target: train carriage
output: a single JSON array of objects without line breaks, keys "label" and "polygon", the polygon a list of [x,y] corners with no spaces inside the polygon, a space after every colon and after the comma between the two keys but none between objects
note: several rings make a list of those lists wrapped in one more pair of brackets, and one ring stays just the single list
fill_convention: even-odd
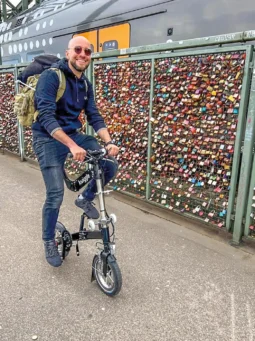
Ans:
[{"label": "train carriage", "polygon": [[78,34],[86,37],[91,41],[94,52],[99,52],[111,49],[117,49],[165,42],[171,39],[175,41],[212,35],[223,34],[254,29],[255,5],[254,0],[216,0],[212,1],[206,0],[141,0],[137,1],[131,0],[45,0],[38,6],[26,11],[9,21],[0,24],[0,37],[2,64],[15,64],[30,61],[37,55],[48,53],[54,54],[60,57],[64,56],[66,46],[71,37]]}]

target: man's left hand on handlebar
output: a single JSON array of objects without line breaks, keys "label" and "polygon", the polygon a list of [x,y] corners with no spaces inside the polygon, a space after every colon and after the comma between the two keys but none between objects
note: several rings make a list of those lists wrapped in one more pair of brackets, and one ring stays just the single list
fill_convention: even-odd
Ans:
[{"label": "man's left hand on handlebar", "polygon": [[108,144],[105,148],[107,151],[109,156],[117,156],[119,152],[119,148],[114,144]]}]

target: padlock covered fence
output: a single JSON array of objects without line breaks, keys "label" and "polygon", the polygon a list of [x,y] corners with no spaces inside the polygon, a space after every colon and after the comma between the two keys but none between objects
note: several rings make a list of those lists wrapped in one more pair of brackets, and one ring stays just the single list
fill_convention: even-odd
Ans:
[{"label": "padlock covered fence", "polygon": [[[105,120],[112,137],[121,150],[118,156],[119,168],[117,176],[110,184],[113,189],[141,199],[166,209],[233,232],[234,240],[239,243],[244,231],[245,236],[252,236],[254,232],[251,220],[255,215],[255,161],[253,161],[254,125],[253,113],[255,109],[253,83],[253,45],[223,45],[229,43],[255,38],[255,33],[236,33],[229,37],[221,36],[204,38],[185,42],[142,47],[98,53],[94,54],[88,75],[94,86],[96,104]],[[36,160],[32,148],[32,138],[31,129],[19,127],[13,113],[14,92],[16,76],[23,65],[0,70],[0,99],[1,103],[0,144],[2,150],[9,150],[20,155],[22,159]],[[66,165],[70,176],[80,172],[81,164],[69,160]],[[83,121],[84,132],[91,133],[91,128]],[[211,47],[217,43],[223,46]]]},{"label": "padlock covered fence", "polygon": [[[20,156],[22,160],[37,161],[32,145],[32,131],[31,127],[21,127],[14,113],[14,94],[19,92],[19,83],[16,81],[19,74],[28,64],[24,63],[13,66],[8,66],[0,67],[0,100],[1,104],[0,109],[0,148],[1,152],[8,151]],[[77,174],[83,169],[83,164],[69,159],[66,161],[66,166],[70,176]],[[82,131],[86,134],[86,119],[82,111],[79,118],[82,124]]]},{"label": "padlock covered fence", "polygon": [[[240,162],[240,155],[234,159],[234,152],[240,153],[241,129],[245,120],[247,109],[242,84],[248,91],[250,61],[252,53],[251,48],[238,47],[209,49],[205,51],[174,53],[148,57],[100,61],[94,63],[94,77],[96,102],[106,121],[112,135],[120,149],[118,174],[112,185],[114,189],[134,195],[181,214],[187,214],[219,227],[226,227],[230,196],[233,195],[231,212],[235,211],[237,191],[237,180],[230,182],[235,168],[237,173]],[[239,146],[235,144],[239,136]]]},{"label": "padlock covered fence", "polygon": [[7,150],[15,154],[19,154],[18,130],[18,126],[16,117],[15,117],[13,109],[14,105],[15,87],[15,69],[12,67],[6,67],[1,70],[0,77],[0,151]]}]

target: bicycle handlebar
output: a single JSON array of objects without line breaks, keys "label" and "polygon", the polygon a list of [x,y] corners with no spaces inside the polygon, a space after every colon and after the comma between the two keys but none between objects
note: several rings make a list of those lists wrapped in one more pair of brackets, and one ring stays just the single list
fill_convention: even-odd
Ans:
[{"label": "bicycle handlebar", "polygon": [[[102,158],[108,154],[108,151],[104,148],[102,148],[98,150],[86,150],[87,153],[85,158],[84,161],[85,162],[93,161],[102,159]],[[67,156],[68,157],[73,158],[73,157],[72,153],[68,153]]]},{"label": "bicycle handlebar", "polygon": [[[95,175],[95,170],[93,169],[88,169],[81,175],[75,180],[73,180],[69,179],[67,174],[64,169],[64,179],[67,186],[69,190],[76,192],[78,191],[90,181]],[[94,166],[99,163],[99,160],[107,160],[103,158],[108,154],[108,151],[104,148],[97,150],[87,150],[87,154],[85,159],[84,162],[92,164]],[[74,156],[70,153],[68,153],[69,158]],[[107,161],[114,162],[114,161],[110,159],[106,159],[109,160]]]}]

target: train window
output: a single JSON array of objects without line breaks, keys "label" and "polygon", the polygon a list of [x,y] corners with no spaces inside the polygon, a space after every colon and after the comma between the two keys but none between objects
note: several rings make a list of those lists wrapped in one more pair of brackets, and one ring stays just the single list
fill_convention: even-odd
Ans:
[{"label": "train window", "polygon": [[2,65],[12,65],[19,64],[21,62],[21,58],[20,55],[13,55],[15,56],[3,57],[2,60]]},{"label": "train window", "polygon": [[108,40],[110,41],[105,41],[102,46],[102,51],[104,51],[118,49],[118,41],[116,40]]},{"label": "train window", "polygon": [[41,55],[45,54],[45,51],[41,50],[42,51],[36,51],[27,53],[26,60],[29,62],[31,62],[34,58],[35,57],[39,55]]}]

